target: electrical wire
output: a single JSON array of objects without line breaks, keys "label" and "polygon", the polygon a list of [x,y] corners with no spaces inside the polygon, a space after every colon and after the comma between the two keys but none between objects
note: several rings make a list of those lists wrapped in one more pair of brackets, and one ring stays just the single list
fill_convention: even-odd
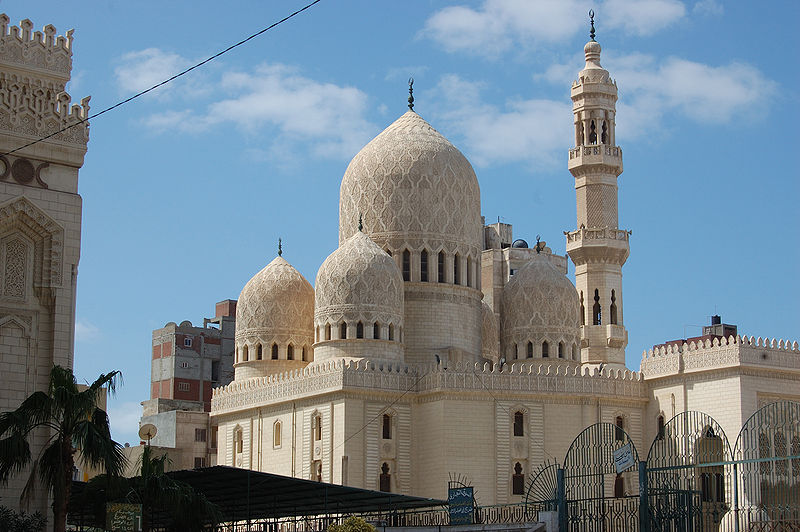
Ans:
[{"label": "electrical wire", "polygon": [[6,156],[48,139],[54,136],[102,115],[175,80],[255,38],[296,16],[322,1],[323,0],[314,0],[308,4],[279,20],[255,33],[196,64],[147,89],[133,95],[117,103],[50,134],[7,152],[0,154],[0,156]]}]

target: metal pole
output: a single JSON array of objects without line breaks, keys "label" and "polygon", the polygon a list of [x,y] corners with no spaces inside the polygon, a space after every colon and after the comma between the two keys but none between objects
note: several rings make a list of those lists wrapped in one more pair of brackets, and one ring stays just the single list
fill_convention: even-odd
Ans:
[{"label": "metal pole", "polygon": [[648,494],[649,490],[647,472],[646,468],[647,462],[645,461],[639,461],[639,512],[640,532],[649,532],[650,527],[649,510],[649,503]]},{"label": "metal pole", "polygon": [[739,515],[738,487],[738,472],[737,465],[735,462],[733,465],[733,489],[734,521],[734,532],[740,532]]},{"label": "metal pole", "polygon": [[559,532],[567,532],[567,511],[565,491],[565,472],[563,468],[557,468],[557,500],[558,512]]}]

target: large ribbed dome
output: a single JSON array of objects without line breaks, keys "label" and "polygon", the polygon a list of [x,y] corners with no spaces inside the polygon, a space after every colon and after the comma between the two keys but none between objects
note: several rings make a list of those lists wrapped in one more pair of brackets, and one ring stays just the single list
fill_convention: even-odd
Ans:
[{"label": "large ribbed dome", "polygon": [[391,249],[398,249],[400,245],[436,250],[443,247],[449,251],[477,255],[481,242],[480,195],[477,179],[470,164],[461,152],[416,113],[409,110],[370,142],[353,158],[344,175],[340,191],[340,245],[357,231],[354,222],[362,214],[365,224],[365,231],[376,242]]},{"label": "large ribbed dome", "polygon": [[580,305],[576,289],[570,280],[554,266],[546,254],[537,254],[511,278],[504,288],[501,303],[501,342],[503,351],[507,359],[528,357],[528,341],[532,344],[534,351],[533,356],[542,356],[543,343],[547,341],[547,356],[557,358],[560,344],[562,351],[562,357],[571,359],[576,352],[579,336]]},{"label": "large ribbed dome", "polygon": [[399,270],[394,261],[363,232],[357,231],[324,261],[318,272],[316,280],[316,296],[314,320],[316,324],[363,321],[361,323],[391,323],[396,327],[401,324],[403,315],[403,281]]},{"label": "large ribbed dome", "polygon": [[[255,376],[297,364],[303,364],[312,360],[314,300],[314,289],[306,279],[279,255],[247,282],[241,293],[237,302],[235,340],[237,352],[236,363],[243,364],[248,368],[237,369],[237,378]],[[270,368],[262,367],[265,362],[275,366]],[[257,363],[258,371],[254,373],[253,363]]]}]

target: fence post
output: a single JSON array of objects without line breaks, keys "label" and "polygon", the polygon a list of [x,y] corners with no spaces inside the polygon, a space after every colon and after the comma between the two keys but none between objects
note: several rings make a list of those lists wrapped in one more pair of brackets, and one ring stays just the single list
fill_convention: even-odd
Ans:
[{"label": "fence post", "polygon": [[558,514],[559,532],[567,532],[567,510],[565,490],[565,472],[563,468],[557,468],[557,504]]},{"label": "fence post", "polygon": [[639,516],[640,532],[649,532],[650,528],[649,509],[649,500],[648,496],[649,492],[648,480],[646,467],[647,463],[646,461],[640,461],[638,470],[639,472]]},{"label": "fence post", "polygon": [[734,532],[740,532],[739,516],[738,483],[738,474],[737,465],[734,461],[733,468],[733,498],[734,520]]}]

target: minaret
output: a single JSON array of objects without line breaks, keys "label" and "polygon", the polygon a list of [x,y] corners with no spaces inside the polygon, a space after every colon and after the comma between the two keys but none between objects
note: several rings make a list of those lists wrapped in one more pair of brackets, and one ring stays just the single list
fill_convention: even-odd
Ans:
[{"label": "minaret", "polygon": [[629,255],[629,232],[618,228],[618,201],[617,178],[623,172],[622,151],[615,143],[615,105],[617,98],[617,86],[600,64],[601,46],[596,42],[593,19],[594,14],[591,10],[591,39],[584,47],[586,64],[571,88],[575,129],[575,147],[569,151],[568,167],[575,180],[577,207],[577,230],[566,234],[566,249],[576,268],[576,285],[581,303],[581,359],[583,364],[596,365],[612,368],[624,368],[627,339],[623,318],[622,267]]}]

